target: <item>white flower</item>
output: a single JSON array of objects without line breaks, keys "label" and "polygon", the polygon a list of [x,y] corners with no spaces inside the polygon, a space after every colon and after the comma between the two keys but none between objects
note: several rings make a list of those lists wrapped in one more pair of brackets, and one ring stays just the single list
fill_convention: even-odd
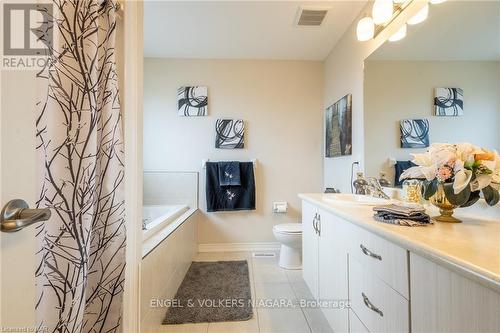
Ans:
[{"label": "white flower", "polygon": [[475,180],[471,182],[470,187],[471,187],[471,191],[476,191],[481,190],[491,184],[492,179],[491,175],[486,175],[482,174],[484,175],[478,175]]},{"label": "white flower", "polygon": [[434,164],[432,160],[432,156],[428,152],[420,154],[410,154],[414,157],[413,158],[412,162],[418,165],[419,166],[430,166]]},{"label": "white flower", "polygon": [[430,166],[415,166],[410,168],[406,170],[401,174],[400,179],[401,180],[408,178],[424,178],[424,177],[429,181],[431,181],[436,178],[437,169],[436,166],[432,165]]},{"label": "white flower", "polygon": [[481,160],[481,164],[489,169],[489,170],[494,171],[498,169],[500,169],[500,157],[496,151],[493,151],[494,155],[494,159],[490,161],[491,160]]},{"label": "white flower", "polygon": [[[453,187],[456,195],[470,185],[472,191],[481,190],[489,185],[493,182],[500,183],[500,155],[494,150],[494,158],[483,158],[486,153],[491,154],[491,151],[479,147],[469,143],[450,144],[444,143],[435,143],[430,146],[427,152],[420,154],[412,154],[414,163],[418,165],[407,170],[401,175],[400,180],[407,178],[424,178],[431,182],[436,178],[439,168],[448,165],[453,168],[454,175],[454,179]],[[473,172],[466,168],[479,161],[482,166],[493,172],[490,174],[480,173],[476,175],[475,180],[471,183]],[[481,156],[478,161],[474,160],[479,156]]]},{"label": "white flower", "polygon": [[461,143],[456,145],[456,160],[461,160],[459,161],[471,163],[474,162],[474,154],[482,150],[478,147],[469,143]]},{"label": "white flower", "polygon": [[455,177],[453,185],[454,193],[457,194],[463,191],[469,184],[472,177],[472,170],[463,169],[461,170],[455,174]]},{"label": "white flower", "polygon": [[452,160],[456,160],[456,152],[457,150],[455,145],[445,144],[441,144],[433,144],[429,149],[429,153],[431,157],[432,162],[439,167],[447,163]]},{"label": "white flower", "polygon": [[460,171],[464,168],[464,161],[460,160],[456,160],[454,166],[454,172],[456,173]]}]

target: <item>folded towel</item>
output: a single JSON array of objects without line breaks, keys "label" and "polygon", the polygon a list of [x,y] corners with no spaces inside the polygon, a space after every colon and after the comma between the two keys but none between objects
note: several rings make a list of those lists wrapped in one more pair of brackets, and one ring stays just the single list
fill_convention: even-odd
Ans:
[{"label": "folded towel", "polygon": [[251,210],[255,210],[255,189],[254,168],[252,162],[239,162],[240,176],[241,186],[221,186],[219,182],[219,167],[218,163],[214,163],[208,162],[206,165],[206,192],[207,212],[226,211]]},{"label": "folded towel", "polygon": [[415,226],[424,226],[432,223],[430,217],[425,212],[425,208],[419,205],[413,206],[403,206],[397,205],[391,204],[393,205],[377,206],[372,209],[375,211],[374,218],[377,221],[392,224],[414,227]]},{"label": "folded towel", "polygon": [[418,221],[406,218],[398,217],[394,217],[389,215],[385,215],[376,213],[373,218],[377,221],[386,223],[391,224],[413,227],[420,226],[425,226],[432,223],[433,222],[429,219],[427,222],[423,221]]},{"label": "folded towel", "polygon": [[376,212],[386,212],[408,216],[417,215],[425,212],[425,208],[423,206],[419,205],[407,205],[405,206],[401,205],[391,204],[389,205],[384,205],[376,206],[372,209]]},{"label": "folded towel", "polygon": [[232,161],[230,162],[218,162],[218,180],[220,186],[241,186],[240,167],[240,163]]}]

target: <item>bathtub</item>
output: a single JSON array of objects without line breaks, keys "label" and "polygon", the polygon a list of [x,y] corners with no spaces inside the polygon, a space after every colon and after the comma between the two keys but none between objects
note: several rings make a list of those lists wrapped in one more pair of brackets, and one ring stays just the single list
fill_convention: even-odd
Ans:
[{"label": "bathtub", "polygon": [[144,205],[143,208],[143,242],[149,238],[159,231],[166,227],[180,216],[187,212],[190,208],[186,205]]}]

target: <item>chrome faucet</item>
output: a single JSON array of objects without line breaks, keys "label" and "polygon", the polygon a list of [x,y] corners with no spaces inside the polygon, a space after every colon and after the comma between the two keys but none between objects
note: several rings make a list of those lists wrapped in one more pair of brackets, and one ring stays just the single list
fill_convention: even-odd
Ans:
[{"label": "chrome faucet", "polygon": [[367,177],[366,179],[367,183],[364,187],[365,191],[366,194],[372,196],[372,197],[381,198],[389,200],[392,199],[385,193],[384,193],[382,188],[378,180],[374,177]]}]

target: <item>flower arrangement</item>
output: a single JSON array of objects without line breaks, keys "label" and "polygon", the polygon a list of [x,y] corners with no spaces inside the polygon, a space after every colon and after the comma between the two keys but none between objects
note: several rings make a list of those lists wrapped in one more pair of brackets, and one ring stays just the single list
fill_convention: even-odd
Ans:
[{"label": "flower arrangement", "polygon": [[453,205],[460,207],[469,207],[479,200],[481,191],[488,205],[493,206],[497,204],[499,200],[498,184],[500,184],[500,156],[497,152],[478,147],[469,143],[451,144],[443,144],[437,143],[431,145],[427,152],[422,154],[412,154],[414,163],[418,165],[408,169],[401,175],[400,179],[415,178],[424,179],[423,196],[427,201],[438,191],[438,187],[442,186],[447,200]]}]

